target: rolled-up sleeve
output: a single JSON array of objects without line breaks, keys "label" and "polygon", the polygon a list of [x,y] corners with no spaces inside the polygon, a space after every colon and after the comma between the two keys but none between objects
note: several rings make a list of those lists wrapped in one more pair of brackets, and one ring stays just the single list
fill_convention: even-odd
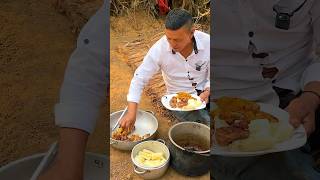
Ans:
[{"label": "rolled-up sleeve", "polygon": [[107,4],[105,3],[92,18],[88,22],[81,31],[77,41],[77,46],[70,58],[66,69],[63,83],[60,92],[60,98],[55,107],[55,121],[57,126],[81,129],[90,133],[94,130],[96,121],[100,113],[99,114],[100,107],[106,99],[107,85],[107,69],[108,64],[107,59],[107,49],[108,51],[107,42]]},{"label": "rolled-up sleeve", "polygon": [[[314,3],[310,13],[311,15],[312,20],[311,24],[313,29],[313,34],[315,47],[319,54],[320,53],[320,10],[319,12],[320,6],[320,1],[314,1]],[[312,63],[307,67],[303,74],[302,79],[302,90],[304,86],[310,82],[316,81],[320,82],[320,60],[319,55],[318,53],[313,59]]]},{"label": "rolled-up sleeve", "polygon": [[158,60],[159,60],[159,57],[158,57],[161,53],[158,46],[160,42],[157,42],[156,44],[152,46],[144,58],[143,62],[142,63],[136,70],[130,85],[129,92],[127,96],[127,100],[128,102],[132,102],[139,103],[140,101],[141,95],[143,90],[145,86],[149,81],[152,76],[159,71],[160,68]]}]

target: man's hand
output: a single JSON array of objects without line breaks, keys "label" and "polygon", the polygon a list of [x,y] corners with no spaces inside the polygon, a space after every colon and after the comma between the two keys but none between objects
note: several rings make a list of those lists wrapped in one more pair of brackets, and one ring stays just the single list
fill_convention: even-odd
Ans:
[{"label": "man's hand", "polygon": [[127,114],[123,116],[123,117],[120,121],[120,127],[121,127],[125,129],[131,129],[129,130],[133,129],[136,119],[136,116],[128,113]]},{"label": "man's hand", "polygon": [[319,102],[318,97],[310,93],[304,93],[299,97],[297,98],[290,102],[290,103],[286,109],[288,111],[290,118],[289,117],[289,121],[296,129],[302,123],[304,127],[308,136],[315,130],[315,112],[319,104],[318,105]]},{"label": "man's hand", "polygon": [[120,127],[124,128],[125,129],[133,129],[136,119],[136,115],[138,107],[138,104],[134,102],[128,102],[128,107],[127,112],[120,121]]},{"label": "man's hand", "polygon": [[66,128],[60,128],[60,133],[58,153],[53,163],[49,168],[49,169],[39,176],[38,180],[83,180],[83,171],[85,151],[87,141],[89,133],[78,129]]},{"label": "man's hand", "polygon": [[201,100],[207,103],[209,102],[210,90],[206,90],[202,92],[199,96]]}]

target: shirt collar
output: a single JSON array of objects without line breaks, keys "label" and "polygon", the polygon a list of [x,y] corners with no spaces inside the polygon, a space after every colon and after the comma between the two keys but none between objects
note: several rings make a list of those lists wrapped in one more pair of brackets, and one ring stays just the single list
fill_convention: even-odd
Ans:
[{"label": "shirt collar", "polygon": [[[197,34],[198,31],[196,30],[194,33],[194,40],[196,44],[197,50],[200,51],[198,50],[202,50],[204,49],[204,45],[203,44],[199,39],[198,35]],[[170,45],[166,39],[167,45],[167,51],[172,52],[174,55],[175,53],[175,52],[170,46]]]}]

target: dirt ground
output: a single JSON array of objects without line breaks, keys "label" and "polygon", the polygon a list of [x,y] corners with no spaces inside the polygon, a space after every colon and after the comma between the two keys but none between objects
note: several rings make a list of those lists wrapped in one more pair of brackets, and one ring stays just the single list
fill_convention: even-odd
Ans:
[{"label": "dirt ground", "polygon": [[[156,21],[143,14],[136,14],[131,16],[111,18],[111,22],[110,27],[111,27],[110,44],[111,51],[110,66],[110,97],[111,101],[110,106],[110,112],[113,112],[124,109],[127,104],[126,100],[126,96],[134,70],[129,67],[125,62],[126,54],[125,52],[118,51],[118,48],[129,42],[139,38],[139,39],[147,37],[158,32],[163,27],[162,20]],[[130,155],[130,151],[121,151],[110,147],[110,160],[111,172],[110,177],[115,180],[130,179],[142,179],[134,173]],[[151,102],[150,98],[144,93],[141,99],[139,106],[140,109],[154,111],[159,123],[158,138],[167,140],[167,134],[171,124],[170,120],[160,115],[160,113],[156,111]],[[172,169],[170,168],[162,178],[163,179],[204,179],[209,179],[209,174],[199,177],[193,178],[189,178],[181,175]]]},{"label": "dirt ground", "polygon": [[[62,82],[65,68],[68,59],[75,46],[76,37],[72,32],[70,28],[70,23],[66,17],[58,13],[52,6],[52,1],[48,0],[44,1],[31,0],[27,1],[15,0],[1,0],[0,3],[0,125],[1,129],[0,134],[0,166],[4,165],[14,160],[40,152],[45,152],[51,143],[58,139],[58,134],[57,129],[54,125],[54,119],[53,108],[58,99],[60,86]],[[103,117],[98,121],[96,130],[91,136],[89,140],[87,151],[102,153],[106,152],[105,138],[106,126],[106,115],[104,111]]]}]

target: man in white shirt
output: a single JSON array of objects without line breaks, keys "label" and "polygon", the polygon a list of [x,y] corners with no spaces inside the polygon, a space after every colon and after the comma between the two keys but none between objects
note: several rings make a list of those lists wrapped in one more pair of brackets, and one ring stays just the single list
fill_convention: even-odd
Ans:
[{"label": "man in white shirt", "polygon": [[[165,35],[152,46],[144,58],[143,62],[136,70],[130,86],[127,98],[128,102],[128,111],[125,116],[121,119],[120,123],[121,127],[128,128],[132,128],[136,120],[136,115],[142,91],[144,87],[152,76],[160,70],[161,70],[166,87],[169,94],[181,92],[181,91],[191,93],[198,94],[202,100],[208,102],[208,98],[210,93],[209,69],[210,57],[210,37],[208,34],[194,30],[191,14],[185,10],[181,9],[174,9],[169,12],[166,18],[165,27]],[[198,110],[200,111],[183,112],[174,112],[178,119],[182,121],[198,121],[207,124],[211,121],[206,110]]]},{"label": "man in white shirt", "polygon": [[[296,127],[302,124],[310,138],[317,141],[309,141],[314,148],[319,144],[319,128],[315,131],[319,118],[315,118],[317,109],[320,103],[320,66],[319,57],[315,55],[315,47],[319,48],[320,36],[320,1],[314,0],[301,0],[255,1],[251,0],[241,1],[226,0],[224,1],[213,1],[213,29],[214,39],[211,46],[212,59],[211,64],[214,75],[211,80],[213,89],[213,98],[218,98],[222,96],[236,96],[260,102],[270,103],[285,109],[289,112],[291,124]],[[316,171],[307,146],[305,148],[262,156],[237,158],[214,156],[212,172],[213,177],[217,179],[249,179],[320,179],[320,174]]]}]

